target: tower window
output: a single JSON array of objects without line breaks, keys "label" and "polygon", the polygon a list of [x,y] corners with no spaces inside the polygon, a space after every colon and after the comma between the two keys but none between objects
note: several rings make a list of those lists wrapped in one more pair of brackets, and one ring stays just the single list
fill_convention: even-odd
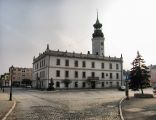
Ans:
[{"label": "tower window", "polygon": [[103,42],[101,42],[101,45],[103,45]]}]

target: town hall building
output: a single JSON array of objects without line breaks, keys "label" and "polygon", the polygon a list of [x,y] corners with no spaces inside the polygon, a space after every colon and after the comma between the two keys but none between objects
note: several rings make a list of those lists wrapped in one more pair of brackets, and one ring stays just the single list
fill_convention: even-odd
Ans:
[{"label": "town hall building", "polygon": [[92,35],[92,53],[88,52],[87,54],[63,51],[59,51],[50,50],[49,46],[48,44],[46,50],[42,53],[40,53],[38,57],[34,57],[33,62],[33,80],[32,84],[34,88],[46,89],[49,87],[50,83],[54,83],[54,85],[53,85],[55,89],[75,89],[80,88],[78,89],[93,88],[91,89],[98,88],[102,88],[117,87],[121,85],[122,85],[123,62],[122,54],[119,58],[115,57],[105,56],[105,53],[104,48],[105,50],[104,43],[105,39],[102,30],[102,25],[99,21],[98,16],[97,14],[97,19],[95,24],[93,25],[94,29],[94,33]]}]

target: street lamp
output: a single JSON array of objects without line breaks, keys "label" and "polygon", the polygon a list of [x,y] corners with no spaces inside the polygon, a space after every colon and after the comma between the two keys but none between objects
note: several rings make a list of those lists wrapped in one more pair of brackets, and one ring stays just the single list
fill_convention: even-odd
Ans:
[{"label": "street lamp", "polygon": [[10,68],[11,77],[10,88],[10,96],[9,100],[12,101],[12,83],[13,71],[14,69],[13,64]]},{"label": "street lamp", "polygon": [[126,81],[125,79],[126,85],[125,93],[126,97],[126,100],[129,100],[129,92],[128,79],[128,72],[126,72]]},{"label": "street lamp", "polygon": [[1,79],[3,80],[2,85],[2,90],[4,93],[4,77]]}]

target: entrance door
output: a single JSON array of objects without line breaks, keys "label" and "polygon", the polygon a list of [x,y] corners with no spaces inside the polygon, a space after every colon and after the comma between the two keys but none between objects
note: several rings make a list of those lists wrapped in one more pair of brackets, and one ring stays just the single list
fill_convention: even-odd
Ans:
[{"label": "entrance door", "polygon": [[95,81],[92,81],[91,84],[91,88],[94,89],[95,89],[95,84],[96,86]]}]

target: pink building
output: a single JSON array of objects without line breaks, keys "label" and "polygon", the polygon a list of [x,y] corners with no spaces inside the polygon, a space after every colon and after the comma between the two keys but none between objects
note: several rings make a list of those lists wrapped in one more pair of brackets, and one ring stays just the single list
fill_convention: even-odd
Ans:
[{"label": "pink building", "polygon": [[150,68],[151,81],[151,84],[156,84],[156,65],[151,65]]}]

